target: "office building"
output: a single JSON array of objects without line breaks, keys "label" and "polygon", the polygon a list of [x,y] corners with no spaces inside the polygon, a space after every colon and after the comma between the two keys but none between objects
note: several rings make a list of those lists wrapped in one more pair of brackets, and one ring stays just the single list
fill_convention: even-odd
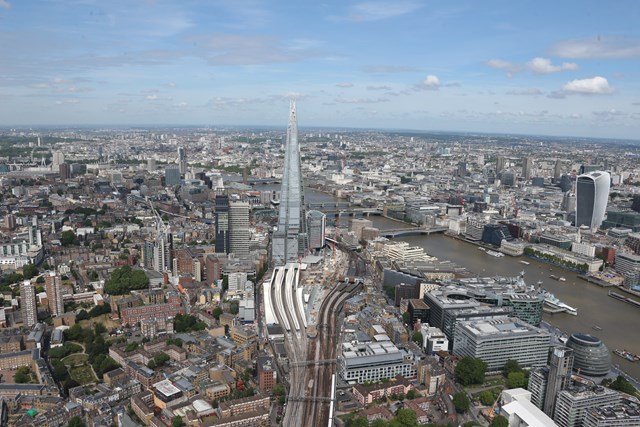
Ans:
[{"label": "office building", "polygon": [[506,159],[502,156],[498,156],[496,160],[496,173],[498,173],[502,171],[505,167],[507,163]]},{"label": "office building", "polygon": [[486,224],[483,229],[482,242],[493,245],[499,247],[503,240],[509,241],[514,240],[507,226],[504,224],[495,223],[497,224]]},{"label": "office building", "polygon": [[59,171],[60,179],[64,181],[71,178],[71,165],[67,163],[63,163],[59,165]]},{"label": "office building", "polygon": [[407,306],[407,310],[409,314],[410,320],[410,326],[413,327],[418,320],[422,323],[429,323],[429,308],[422,299],[410,299]]},{"label": "office building", "polygon": [[185,147],[178,147],[177,150],[178,157],[177,160],[178,165],[180,174],[183,175],[187,172],[188,168],[187,160],[187,156]]},{"label": "office building", "polygon": [[181,184],[180,170],[178,165],[169,164],[165,166],[165,186],[170,187],[176,186]]},{"label": "office building", "polygon": [[522,161],[522,172],[521,177],[526,181],[527,181],[532,178],[533,166],[533,160],[529,157],[524,157]]},{"label": "office building", "polygon": [[53,316],[58,316],[64,314],[64,306],[61,282],[61,277],[56,273],[51,271],[45,274],[45,289],[46,291],[50,314]]},{"label": "office building", "polygon": [[306,218],[308,231],[309,249],[319,249],[325,246],[325,238],[326,216],[324,213],[314,210],[307,211]]},{"label": "office building", "polygon": [[30,327],[38,323],[37,314],[37,307],[35,295],[35,289],[30,280],[24,280],[20,286],[20,299],[23,323],[25,325]]},{"label": "office building", "polygon": [[508,420],[509,426],[526,427],[557,427],[556,423],[533,404],[531,393],[521,388],[504,390],[501,395],[500,414]]},{"label": "office building", "polygon": [[564,174],[566,175],[562,175],[559,181],[559,184],[561,191],[565,193],[571,190],[573,186],[573,182],[571,177],[572,176]]},{"label": "office building", "polygon": [[[445,328],[445,316],[446,312],[457,309],[470,308],[476,308],[480,306],[479,302],[472,299],[458,299],[450,298],[447,293],[443,292],[439,289],[428,292],[424,296],[424,301],[430,310],[429,325],[437,327],[447,334],[447,328]],[[450,339],[452,338],[448,335],[447,335]]]},{"label": "office building", "polygon": [[297,262],[298,258],[306,254],[309,244],[305,222],[304,207],[304,200],[302,180],[302,174],[300,168],[300,153],[298,141],[297,115],[295,102],[291,101],[285,151],[282,186],[277,229],[272,236],[272,260],[277,265],[282,265],[291,262]]},{"label": "office building", "polygon": [[549,374],[549,367],[542,367],[532,370],[530,373],[528,381],[527,390],[531,392],[531,402],[538,408],[542,410],[544,408],[545,398]]},{"label": "office building", "polygon": [[620,402],[621,398],[619,392],[599,386],[593,387],[578,385],[559,392],[555,405],[553,420],[561,427],[577,427],[582,426],[588,409],[608,405],[614,405]]},{"label": "office building", "polygon": [[640,282],[640,255],[635,255],[630,253],[616,252],[615,259],[615,270],[624,277],[624,286],[628,288],[633,288],[635,289]]},{"label": "office building", "polygon": [[620,403],[616,404],[588,408],[583,422],[583,427],[640,427],[640,406],[637,401],[633,401],[628,399],[622,399]]},{"label": "office building", "polygon": [[215,247],[216,253],[229,253],[229,200],[227,195],[217,195],[215,201],[216,238]]},{"label": "office building", "polygon": [[249,242],[250,238],[249,223],[249,212],[250,206],[248,202],[242,201],[231,201],[229,204],[229,252],[239,255],[247,255],[249,252]]},{"label": "office building", "polygon": [[54,171],[59,170],[59,166],[64,163],[65,163],[65,158],[64,153],[60,152],[53,152],[52,157],[52,170]]},{"label": "office building", "polygon": [[596,171],[587,174],[578,176],[576,184],[576,220],[575,224],[577,228],[583,225],[587,226],[591,229],[597,229],[603,222],[609,195],[610,181],[610,176],[608,172]]},{"label": "office building", "polygon": [[553,415],[557,396],[559,392],[567,388],[570,384],[573,365],[573,350],[565,347],[556,347],[551,350],[549,364],[549,368],[543,407],[544,413],[551,417]]},{"label": "office building", "polygon": [[609,350],[599,338],[588,334],[578,333],[574,333],[568,339],[566,346],[573,350],[573,369],[585,375],[592,376],[603,376],[608,374],[611,366],[611,356]]},{"label": "office building", "polygon": [[269,393],[277,383],[277,370],[272,358],[268,356],[261,356],[257,358],[257,369],[258,385],[260,390],[264,393]]},{"label": "office building", "polygon": [[560,159],[557,159],[554,166],[554,179],[553,181],[555,185],[559,184],[562,174],[562,163]]},{"label": "office building", "polygon": [[453,354],[460,357],[468,356],[483,359],[487,364],[487,372],[491,373],[500,372],[508,360],[516,360],[523,368],[540,367],[546,365],[550,342],[550,334],[543,330],[516,319],[510,318],[504,318],[487,321],[463,321],[456,324],[454,333]]},{"label": "office building", "polygon": [[341,350],[338,359],[338,375],[346,382],[350,384],[369,382],[374,382],[400,375],[406,378],[411,379],[416,376],[416,370],[413,364],[405,360],[406,352],[397,348],[392,342],[387,341],[372,343],[361,343],[357,342],[349,342],[341,344]]}]

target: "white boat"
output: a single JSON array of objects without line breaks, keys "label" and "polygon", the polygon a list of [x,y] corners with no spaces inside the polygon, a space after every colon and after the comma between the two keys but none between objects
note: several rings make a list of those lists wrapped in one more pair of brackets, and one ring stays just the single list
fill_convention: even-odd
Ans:
[{"label": "white boat", "polygon": [[482,251],[486,251],[486,249],[482,247],[478,247],[478,249]]},{"label": "white boat", "polygon": [[528,262],[523,260],[519,262],[523,264],[526,265],[530,265],[530,262]]},{"label": "white boat", "polygon": [[562,282],[565,282],[566,280],[566,278],[562,277],[561,276],[558,280]]},{"label": "white boat", "polygon": [[564,311],[569,314],[577,316],[577,309],[574,308],[562,302],[553,294],[544,290],[543,294],[544,298],[544,303],[551,308],[556,309],[560,309]]},{"label": "white boat", "polygon": [[496,257],[504,257],[504,253],[503,255],[502,253],[490,250],[489,250],[485,252],[488,253],[486,254]]}]

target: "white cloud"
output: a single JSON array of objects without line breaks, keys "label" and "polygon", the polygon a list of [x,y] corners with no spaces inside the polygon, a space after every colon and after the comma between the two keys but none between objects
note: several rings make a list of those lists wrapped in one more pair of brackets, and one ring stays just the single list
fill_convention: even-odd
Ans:
[{"label": "white cloud", "polygon": [[527,64],[528,69],[538,74],[545,74],[578,69],[578,64],[570,62],[565,62],[559,65],[553,65],[549,59],[544,58],[540,57],[536,57],[529,62]]},{"label": "white cloud", "polygon": [[640,40],[636,38],[610,37],[599,37],[587,39],[578,39],[561,41],[550,48],[550,53],[555,56],[580,59],[611,59],[634,58],[640,58]]},{"label": "white cloud", "polygon": [[351,21],[358,22],[367,22],[378,21],[396,17],[410,13],[422,7],[421,3],[417,1],[397,0],[393,2],[383,1],[369,1],[356,4],[350,7],[346,16],[332,16],[328,17],[329,20],[335,22]]},{"label": "white cloud", "polygon": [[535,88],[530,88],[526,89],[516,89],[508,91],[507,94],[510,95],[533,96],[542,95],[544,92],[539,89]]},{"label": "white cloud", "polygon": [[490,67],[490,68],[499,69],[503,70],[507,72],[507,76],[510,77],[515,73],[520,71],[521,67],[517,64],[511,63],[511,62],[499,59],[491,59],[484,62],[484,64]]},{"label": "white cloud", "polygon": [[605,94],[612,93],[614,89],[609,84],[606,78],[597,75],[596,77],[584,79],[579,79],[573,80],[565,84],[562,88],[563,91],[567,93],[586,94]]},{"label": "white cloud", "polygon": [[7,9],[11,8],[11,4],[6,0],[0,0],[0,8]]},{"label": "white cloud", "polygon": [[336,97],[335,102],[339,103],[348,104],[368,104],[388,102],[390,100],[386,98],[337,98]]},{"label": "white cloud", "polygon": [[421,71],[420,69],[415,67],[401,66],[365,66],[363,71],[367,73],[398,73],[413,72],[417,72]]},{"label": "white cloud", "polygon": [[389,91],[392,90],[392,87],[384,85],[369,85],[365,88],[368,90],[385,90]]},{"label": "white cloud", "polygon": [[337,83],[336,85],[337,87],[346,88],[350,88],[354,86],[354,84],[349,82],[343,82],[341,83]]},{"label": "white cloud", "polygon": [[435,90],[439,89],[440,85],[440,81],[438,77],[434,75],[428,75],[423,82],[423,88],[431,90]]}]

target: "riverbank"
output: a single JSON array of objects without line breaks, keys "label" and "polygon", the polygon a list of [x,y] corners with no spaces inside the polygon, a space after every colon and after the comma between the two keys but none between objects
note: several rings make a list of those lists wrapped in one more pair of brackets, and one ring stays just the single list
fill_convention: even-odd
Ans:
[{"label": "riverbank", "polygon": [[588,282],[599,286],[605,288],[610,288],[612,287],[619,288],[617,285],[600,280],[592,276],[584,275],[578,275],[577,277],[583,280]]}]

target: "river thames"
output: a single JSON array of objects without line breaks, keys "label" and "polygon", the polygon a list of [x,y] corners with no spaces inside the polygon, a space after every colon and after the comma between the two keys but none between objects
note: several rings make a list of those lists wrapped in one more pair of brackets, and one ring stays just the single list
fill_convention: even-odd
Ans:
[{"label": "river thames", "polygon": [[[578,278],[577,273],[524,257],[506,257],[496,258],[488,255],[474,245],[440,234],[425,236],[409,236],[398,239],[423,248],[430,255],[445,260],[449,260],[480,276],[516,276],[524,271],[526,283],[536,285],[542,280],[542,287],[555,294],[560,300],[577,309],[579,315],[573,316],[565,313],[551,314],[544,313],[544,320],[568,334],[579,332],[595,335],[603,341],[610,350],[625,349],[634,353],[640,353],[640,308],[609,297],[607,293],[612,288],[603,288]],[[640,379],[640,362],[634,363],[625,360],[612,353],[612,362],[634,378]],[[400,228],[404,224],[378,216],[370,216],[374,226],[380,229]],[[338,199],[324,193],[306,188],[305,199],[311,202],[334,201]],[[551,275],[567,278],[564,283],[549,277]],[[348,217],[342,217],[342,221],[345,226]],[[526,260],[530,265],[521,264],[521,260]],[[262,189],[261,185],[255,189]]]}]

